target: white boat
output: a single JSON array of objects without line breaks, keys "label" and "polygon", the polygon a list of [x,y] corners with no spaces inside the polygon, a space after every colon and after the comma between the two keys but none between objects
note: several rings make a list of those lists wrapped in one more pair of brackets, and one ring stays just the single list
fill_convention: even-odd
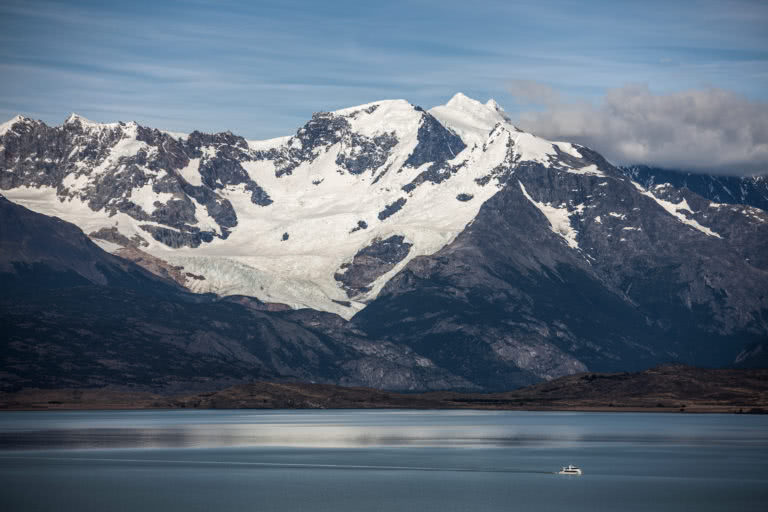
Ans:
[{"label": "white boat", "polygon": [[582,471],[581,469],[577,467],[572,465],[568,465],[568,466],[562,468],[560,472],[557,474],[566,475],[582,475]]}]

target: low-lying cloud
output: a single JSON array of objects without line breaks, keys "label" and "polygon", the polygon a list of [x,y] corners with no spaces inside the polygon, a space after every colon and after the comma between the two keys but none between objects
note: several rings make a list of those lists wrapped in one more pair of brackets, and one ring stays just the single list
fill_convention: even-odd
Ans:
[{"label": "low-lying cloud", "polygon": [[[518,123],[521,128],[550,139],[576,142],[593,148],[618,165],[639,163],[679,169],[728,174],[768,174],[768,104],[750,100],[737,94],[720,89],[693,90],[657,95],[642,85],[631,85],[609,90],[598,104],[566,102],[552,87],[532,81],[514,81],[509,90],[521,105],[530,107],[519,115]],[[538,105],[543,110],[532,110],[532,105]]]}]

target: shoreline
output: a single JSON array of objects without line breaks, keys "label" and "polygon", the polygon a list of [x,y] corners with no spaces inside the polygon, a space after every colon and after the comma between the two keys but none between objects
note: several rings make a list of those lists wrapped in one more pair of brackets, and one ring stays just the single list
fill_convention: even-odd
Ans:
[{"label": "shoreline", "polygon": [[103,411],[198,410],[461,410],[496,411],[626,413],[681,414],[738,414],[753,415],[768,414],[768,404],[717,404],[688,401],[683,405],[662,406],[646,404],[597,404],[561,403],[549,405],[532,403],[525,405],[499,404],[495,403],[486,405],[448,400],[425,400],[406,397],[406,401],[397,400],[404,395],[392,395],[398,399],[391,401],[343,401],[331,400],[325,403],[280,403],[268,404],[243,401],[235,403],[229,401],[208,403],[196,403],[176,397],[138,396],[130,400],[113,399],[110,392],[105,392],[99,399],[71,400],[8,400],[9,396],[0,396],[0,412],[39,411]]},{"label": "shoreline", "polygon": [[27,389],[0,393],[0,410],[72,410],[247,409],[283,410],[298,409],[386,409],[546,411],[678,413],[768,414],[768,370],[705,369],[676,365],[669,365],[634,373],[585,373],[567,376],[511,391],[490,393],[465,393],[449,391],[436,391],[410,394],[363,387],[348,387],[317,383],[255,381],[215,390],[168,394],[143,390],[134,391],[110,388]]}]

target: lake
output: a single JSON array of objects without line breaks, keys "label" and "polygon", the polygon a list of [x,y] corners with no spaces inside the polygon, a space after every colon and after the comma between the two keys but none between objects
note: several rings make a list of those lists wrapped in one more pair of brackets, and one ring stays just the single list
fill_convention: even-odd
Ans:
[{"label": "lake", "polygon": [[[219,411],[170,410],[166,411],[41,411],[0,413],[0,510],[7,511],[363,511],[595,511],[764,510],[768,499],[768,416],[617,413],[362,410],[262,411],[243,410]],[[584,476],[563,476],[554,473],[571,462],[583,468]]]}]

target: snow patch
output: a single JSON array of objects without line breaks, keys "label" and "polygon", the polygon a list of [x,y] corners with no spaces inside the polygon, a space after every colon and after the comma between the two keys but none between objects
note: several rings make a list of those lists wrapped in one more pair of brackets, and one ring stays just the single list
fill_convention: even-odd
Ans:
[{"label": "snow patch", "polygon": [[109,154],[100,164],[93,168],[90,174],[92,176],[104,173],[113,167],[118,165],[123,157],[130,157],[135,156],[140,150],[150,150],[149,146],[145,142],[136,140],[137,134],[137,126],[133,123],[129,123],[125,128],[123,136],[110,150]]},{"label": "snow patch", "polygon": [[540,203],[534,200],[527,192],[523,184],[518,180],[521,189],[525,197],[542,212],[549,222],[551,230],[565,240],[569,247],[573,249],[579,248],[576,238],[578,232],[572,228],[570,224],[570,214],[566,207],[557,207],[553,206],[549,203]]},{"label": "snow patch", "polygon": [[528,133],[524,132],[518,132],[512,135],[514,144],[513,149],[520,157],[520,161],[531,161],[539,163],[546,167],[550,167],[550,162],[552,157],[556,156],[556,152],[552,143]]},{"label": "snow patch", "polygon": [[202,186],[202,178],[199,172],[199,166],[201,159],[199,158],[193,158],[195,159],[190,159],[188,164],[183,168],[178,171],[181,176],[191,185],[196,186]]},{"label": "snow patch", "polygon": [[123,248],[121,245],[108,241],[100,239],[91,239],[92,242],[98,246],[103,250],[109,253],[113,253],[119,249]]},{"label": "snow patch", "polygon": [[748,206],[740,212],[745,216],[751,219],[759,222],[764,223],[768,222],[768,216],[763,210],[753,207]]},{"label": "snow patch", "polygon": [[73,173],[69,173],[62,181],[62,186],[68,189],[78,191],[87,185],[89,181],[88,175],[84,174],[77,175]]},{"label": "snow patch", "polygon": [[180,140],[187,140],[189,134],[180,132],[174,132],[165,130],[161,130],[161,134],[162,133],[166,134],[175,139]]},{"label": "snow patch", "polygon": [[558,147],[559,150],[563,152],[577,158],[584,158],[578,151],[575,146],[569,143],[565,142],[554,142],[554,145]]},{"label": "snow patch", "polygon": [[206,207],[201,204],[193,197],[189,196],[195,206],[195,219],[198,221],[193,225],[204,231],[212,231],[221,234],[220,227],[216,221],[209,215]]},{"label": "snow patch", "polygon": [[255,141],[250,140],[246,141],[250,149],[256,151],[267,151],[271,149],[275,149],[280,147],[286,144],[291,138],[291,136],[284,136],[282,137],[274,138],[272,139]]},{"label": "snow patch", "polygon": [[142,186],[132,189],[129,198],[133,203],[142,208],[147,214],[152,215],[157,208],[154,203],[166,204],[173,197],[173,193],[157,192],[153,191],[152,181]]},{"label": "snow patch", "polygon": [[718,238],[722,238],[719,234],[700,224],[694,219],[688,217],[682,213],[684,211],[692,214],[693,212],[685,199],[678,203],[674,203],[657,197],[635,182],[632,182],[636,189],[643,195],[652,199],[671,215],[678,219],[681,222],[709,236]]},{"label": "snow patch", "polygon": [[566,172],[573,174],[582,175],[588,175],[602,177],[607,177],[606,174],[599,170],[597,166],[593,164],[577,169],[566,169]]}]

